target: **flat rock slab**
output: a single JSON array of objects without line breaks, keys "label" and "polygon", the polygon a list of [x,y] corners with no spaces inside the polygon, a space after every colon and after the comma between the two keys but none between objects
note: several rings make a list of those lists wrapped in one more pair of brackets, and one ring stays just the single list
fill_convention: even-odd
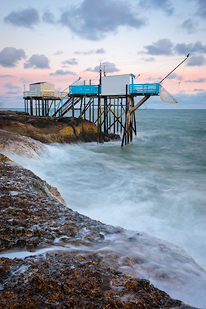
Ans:
[{"label": "flat rock slab", "polygon": [[[85,120],[81,118],[61,117],[47,117],[31,116],[28,114],[23,112],[5,111],[0,111],[0,129],[15,133],[35,139],[40,141],[44,143],[55,143],[53,142],[64,143],[87,142],[97,141],[98,137],[97,130],[97,126],[93,123],[89,121]],[[112,139],[120,139],[119,135],[113,134],[106,135],[102,133],[99,142],[109,141]]]}]

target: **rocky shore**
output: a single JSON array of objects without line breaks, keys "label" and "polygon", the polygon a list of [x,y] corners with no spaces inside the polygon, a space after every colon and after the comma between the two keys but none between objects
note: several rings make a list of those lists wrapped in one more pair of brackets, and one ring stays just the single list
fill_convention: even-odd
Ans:
[{"label": "rocky shore", "polygon": [[[193,308],[177,300],[172,299],[169,295],[153,286],[148,280],[135,278],[122,272],[121,269],[131,269],[136,265],[145,263],[143,256],[130,257],[121,254],[120,250],[115,249],[114,236],[120,241],[124,238],[125,252],[132,246],[140,246],[143,236],[137,233],[131,237],[124,229],[103,224],[73,211],[71,205],[66,205],[57,189],[52,187],[33,173],[12,161],[7,156],[0,154],[0,211],[1,215],[0,226],[0,308],[150,308]],[[1,124],[0,137],[0,149],[30,155],[44,151],[44,145],[27,137],[5,131],[4,130],[10,128],[8,131],[25,133],[29,137],[33,124],[29,123],[29,116],[19,115],[25,119],[17,123],[6,116]],[[49,142],[58,140],[56,133],[49,133],[49,129],[45,127],[42,137],[37,137],[39,128],[34,134],[36,139],[46,138]],[[51,134],[53,139],[49,141]]]},{"label": "rocky shore", "polygon": [[99,142],[107,142],[113,139],[120,139],[120,136],[117,134],[111,134],[107,135],[101,132],[101,136],[98,136],[97,131],[97,126],[93,123],[84,119],[80,118],[62,117],[45,117],[31,116],[27,113],[15,111],[0,111],[0,129],[15,133],[35,139],[40,141],[44,143],[55,143],[53,142],[61,143],[90,142],[99,140]]}]

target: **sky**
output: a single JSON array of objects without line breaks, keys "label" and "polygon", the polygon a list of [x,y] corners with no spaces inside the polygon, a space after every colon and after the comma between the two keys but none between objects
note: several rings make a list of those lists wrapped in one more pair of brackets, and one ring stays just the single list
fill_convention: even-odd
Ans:
[{"label": "sky", "polygon": [[135,83],[152,83],[159,82],[191,53],[187,60],[161,84],[176,98],[179,104],[171,104],[164,102],[158,97],[147,101],[148,107],[153,108],[206,109],[206,0],[74,0],[61,0],[57,1],[47,0],[9,0],[0,2],[0,108],[23,108],[23,90],[29,90],[29,84],[37,82],[49,82],[54,84],[57,91],[62,91],[81,77],[80,82],[98,84],[100,62],[102,70],[108,75],[127,74],[131,73],[136,76]]}]

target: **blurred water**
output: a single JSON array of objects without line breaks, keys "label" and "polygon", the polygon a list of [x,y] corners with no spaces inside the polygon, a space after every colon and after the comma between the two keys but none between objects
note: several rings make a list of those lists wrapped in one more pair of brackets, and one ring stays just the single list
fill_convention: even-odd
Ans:
[{"label": "blurred water", "polygon": [[120,142],[113,142],[102,144],[93,143],[70,145],[52,145],[48,146],[49,153],[39,160],[25,159],[20,157],[13,159],[31,170],[50,184],[57,187],[70,208],[100,221],[132,230],[143,231],[182,247],[192,256],[199,265],[206,269],[206,150],[206,110],[140,110],[136,113],[138,134],[130,145],[120,148]]}]

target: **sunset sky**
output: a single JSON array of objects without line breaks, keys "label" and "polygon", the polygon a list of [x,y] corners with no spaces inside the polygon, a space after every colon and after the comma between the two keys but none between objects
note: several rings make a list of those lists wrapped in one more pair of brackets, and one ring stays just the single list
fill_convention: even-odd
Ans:
[{"label": "sunset sky", "polygon": [[159,97],[147,102],[149,108],[206,108],[206,0],[74,0],[61,0],[57,1],[47,0],[38,0],[34,1],[26,0],[0,0],[0,27],[1,31],[0,50],[0,108],[14,107],[23,107],[23,89],[29,90],[29,83],[45,81],[55,83],[55,90],[63,90],[79,78],[87,83],[91,79],[94,84],[98,83],[100,62],[108,75],[132,73],[137,76],[134,83],[149,83],[158,82],[164,77],[190,53],[190,56],[162,85],[178,100],[178,104],[172,105],[161,101]]}]

